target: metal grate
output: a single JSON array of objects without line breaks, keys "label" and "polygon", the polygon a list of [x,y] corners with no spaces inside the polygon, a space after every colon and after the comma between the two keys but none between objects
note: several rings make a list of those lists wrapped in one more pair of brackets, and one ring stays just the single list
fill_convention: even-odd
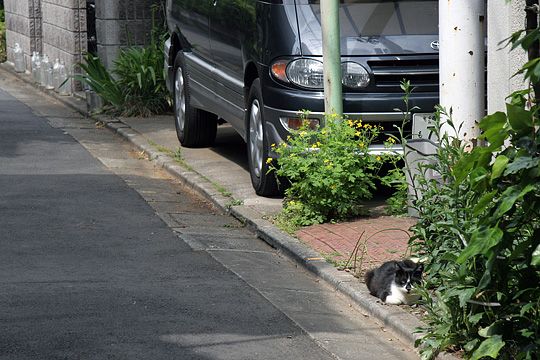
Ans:
[{"label": "metal grate", "polygon": [[395,58],[389,59],[369,60],[368,64],[373,73],[375,82],[375,87],[381,91],[392,92],[401,92],[400,83],[404,78],[410,81],[416,92],[437,92],[439,84],[439,71],[438,56],[433,58],[411,59],[403,59]]}]

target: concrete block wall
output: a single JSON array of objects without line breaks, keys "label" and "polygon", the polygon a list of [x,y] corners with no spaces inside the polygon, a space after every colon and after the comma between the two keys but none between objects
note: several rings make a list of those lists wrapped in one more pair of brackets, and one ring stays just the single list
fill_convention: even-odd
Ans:
[{"label": "concrete block wall", "polygon": [[[72,73],[77,70],[76,65],[83,61],[83,56],[87,51],[87,47],[86,0],[41,0],[42,18],[42,53],[48,55],[51,62],[58,58],[64,61],[69,72]],[[77,83],[74,90],[80,90],[80,84]]]},{"label": "concrete block wall", "polygon": [[[96,0],[96,24],[98,55],[105,65],[110,68],[117,57],[121,48],[131,45],[145,45],[149,41],[152,28],[152,6],[163,3],[163,0]],[[163,15],[156,15],[157,18]]]},{"label": "concrete block wall", "polygon": [[26,69],[30,70],[30,62],[32,51],[42,51],[41,0],[4,0],[4,5],[6,21],[6,36],[8,61],[13,63],[13,50],[16,43],[20,44],[25,54]]}]

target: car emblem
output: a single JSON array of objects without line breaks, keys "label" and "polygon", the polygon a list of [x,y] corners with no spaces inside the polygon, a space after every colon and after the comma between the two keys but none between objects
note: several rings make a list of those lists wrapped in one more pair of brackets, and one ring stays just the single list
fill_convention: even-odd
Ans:
[{"label": "car emblem", "polygon": [[437,50],[438,52],[439,48],[439,41],[437,40],[431,42],[430,46],[433,50]]}]

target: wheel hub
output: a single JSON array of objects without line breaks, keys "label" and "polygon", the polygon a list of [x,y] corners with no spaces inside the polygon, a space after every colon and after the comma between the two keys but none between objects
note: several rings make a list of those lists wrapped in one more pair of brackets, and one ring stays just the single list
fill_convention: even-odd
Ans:
[{"label": "wheel hub", "polygon": [[184,130],[185,123],[186,109],[186,102],[184,86],[184,79],[182,69],[178,68],[175,79],[175,89],[174,93],[175,99],[175,116],[178,127],[180,131]]},{"label": "wheel hub", "polygon": [[249,129],[249,152],[251,169],[254,175],[259,178],[261,177],[263,164],[263,127],[261,110],[259,101],[256,99],[251,103]]}]

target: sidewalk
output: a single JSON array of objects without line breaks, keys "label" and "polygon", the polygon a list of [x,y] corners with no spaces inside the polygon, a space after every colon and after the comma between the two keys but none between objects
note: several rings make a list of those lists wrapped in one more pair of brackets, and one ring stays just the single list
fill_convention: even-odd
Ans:
[{"label": "sidewalk", "polygon": [[[227,125],[219,127],[215,146],[211,148],[195,149],[179,148],[172,116],[160,116],[149,118],[124,118],[116,119],[99,116],[98,120],[148,154],[150,159],[167,170],[181,182],[207,199],[217,207],[229,213],[245,223],[257,233],[259,237],[279,249],[359,305],[367,315],[375,317],[406,341],[413,343],[417,336],[413,332],[416,327],[421,326],[419,320],[402,307],[381,304],[376,298],[370,295],[362,281],[344,271],[339,271],[326,260],[341,264],[347,261],[358,242],[357,265],[361,265],[360,273],[385,261],[403,258],[406,254],[408,236],[406,232],[413,223],[415,219],[377,215],[344,223],[316,225],[301,229],[294,238],[277,229],[269,219],[281,210],[281,199],[268,199],[257,196],[252,189],[247,164],[244,141]],[[79,97],[61,97],[47,91],[49,95],[84,114],[86,113],[86,103]],[[4,74],[10,73],[28,83],[32,83],[29,75],[14,74],[10,65],[0,64],[0,72]]]},{"label": "sidewalk", "polygon": [[375,215],[370,217],[357,219],[352,221],[334,224],[327,224],[315,225],[299,230],[296,234],[299,239],[320,253],[331,257],[332,260],[340,264],[349,261],[349,266],[354,259],[348,260],[355,250],[357,260],[362,259],[355,272],[362,274],[370,268],[376,267],[386,261],[407,257],[407,243],[409,236],[408,229],[415,223],[414,219],[407,217],[396,217],[380,215]]}]

